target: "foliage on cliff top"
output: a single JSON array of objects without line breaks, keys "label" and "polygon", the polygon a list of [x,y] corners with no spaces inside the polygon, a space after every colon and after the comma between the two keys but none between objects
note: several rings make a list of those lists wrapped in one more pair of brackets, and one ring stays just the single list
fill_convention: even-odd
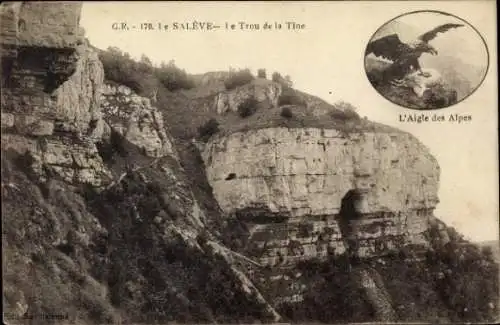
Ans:
[{"label": "foliage on cliff top", "polygon": [[241,69],[243,70],[235,71],[231,71],[228,78],[224,81],[225,88],[228,90],[231,90],[249,83],[255,78],[252,74],[249,69]]},{"label": "foliage on cliff top", "polygon": [[133,60],[128,53],[122,51],[115,47],[109,47],[107,50],[99,51],[99,57],[103,65],[106,79],[125,85],[141,95],[148,97],[157,92],[160,86],[170,91],[193,88],[195,84],[193,80],[184,70],[177,67],[173,61],[166,63],[162,62],[159,67],[154,66],[148,57],[143,55],[140,61]]},{"label": "foliage on cliff top", "polygon": [[[173,93],[164,91],[159,93],[157,106],[161,109],[173,135],[179,139],[189,139],[197,136],[198,127],[205,124],[209,119],[216,119],[219,124],[220,134],[226,134],[257,129],[280,127],[293,128],[301,128],[305,127],[335,129],[348,133],[353,132],[401,132],[400,130],[362,118],[358,115],[353,107],[347,108],[345,102],[340,102],[333,104],[328,103],[316,97],[299,91],[289,87],[285,92],[288,98],[292,98],[290,104],[286,104],[293,112],[293,117],[289,118],[281,116],[282,106],[274,107],[265,107],[261,105],[249,116],[242,118],[238,112],[227,112],[219,115],[215,110],[215,96],[211,95],[204,97],[193,97],[194,90],[182,91]],[[269,87],[274,82],[263,79],[255,79],[248,85],[256,87]]]},{"label": "foliage on cliff top", "polygon": [[[100,51],[100,58],[103,63],[106,79],[128,86],[141,95],[155,99],[154,104],[161,110],[174,137],[178,139],[190,139],[198,136],[199,128],[212,119],[217,120],[221,133],[227,134],[255,129],[278,127],[297,128],[308,127],[337,129],[343,132],[399,132],[399,130],[361,118],[352,107],[343,102],[331,104],[321,99],[292,88],[293,82],[289,76],[283,77],[279,72],[273,72],[271,80],[255,78],[248,69],[211,74],[216,77],[205,75],[191,76],[185,71],[175,66],[173,61],[155,68],[149,59],[144,55],[139,62],[134,61],[129,55],[116,48],[109,48],[105,51]],[[257,109],[230,112],[220,115],[215,110],[215,96],[220,92],[240,91],[239,87],[264,88],[278,85],[283,90],[278,100],[278,107],[264,107],[260,102]],[[282,117],[280,108],[288,104],[293,111],[293,117]]]}]

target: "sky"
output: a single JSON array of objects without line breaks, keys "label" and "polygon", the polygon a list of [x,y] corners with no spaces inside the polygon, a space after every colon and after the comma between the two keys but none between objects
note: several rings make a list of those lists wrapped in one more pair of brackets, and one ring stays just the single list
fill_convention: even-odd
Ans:
[{"label": "sky", "polygon": [[[191,73],[202,73],[235,68],[266,69],[269,74],[275,71],[290,75],[296,88],[317,96],[331,103],[341,100],[353,103],[361,116],[410,132],[429,148],[441,167],[441,176],[439,192],[440,202],[435,211],[435,215],[464,234],[466,238],[477,241],[498,239],[499,213],[497,121],[498,117],[496,41],[496,18],[495,1],[414,1],[268,2],[131,2],[124,3],[102,2],[84,2],[80,23],[92,45],[103,49],[114,45],[138,58],[144,53],[156,64],[174,59],[176,65]],[[454,106],[436,111],[425,111],[425,115],[444,114],[447,118],[450,114],[471,115],[472,121],[465,123],[442,122],[426,123],[401,123],[398,115],[421,112],[398,107],[378,94],[367,80],[363,65],[366,45],[375,32],[387,22],[407,12],[426,9],[444,11],[464,19],[476,28],[484,38],[491,58],[488,72],[484,81],[474,94]],[[140,30],[140,23],[162,24],[189,23],[194,21],[220,24],[220,29],[210,31],[190,30]],[[260,24],[260,30],[240,29],[238,23]],[[265,22],[282,24],[282,29],[262,29]],[[113,30],[112,24],[126,22],[130,30]],[[286,21],[306,25],[301,29],[286,29]],[[233,30],[225,30],[226,23],[238,26]],[[420,23],[436,27],[431,19]],[[474,51],[465,43],[462,51]]]}]

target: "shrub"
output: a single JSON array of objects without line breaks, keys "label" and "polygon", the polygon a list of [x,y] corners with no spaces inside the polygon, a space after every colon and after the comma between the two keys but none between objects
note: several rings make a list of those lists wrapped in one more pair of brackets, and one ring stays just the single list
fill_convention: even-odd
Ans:
[{"label": "shrub", "polygon": [[285,105],[306,106],[306,104],[302,97],[297,94],[292,88],[285,88],[282,93],[278,99],[278,105],[281,106]]},{"label": "shrub", "polygon": [[481,254],[484,256],[485,260],[489,261],[490,262],[494,262],[495,260],[494,255],[494,251],[493,253],[492,247],[488,246],[483,246],[481,249]]},{"label": "shrub", "polygon": [[257,77],[260,78],[265,79],[267,78],[266,71],[265,69],[259,69],[257,73]]},{"label": "shrub", "polygon": [[356,111],[356,109],[352,104],[342,101],[341,101],[334,104],[334,110],[330,112],[330,116],[334,119],[344,121],[355,120],[359,120],[361,119],[359,115]]},{"label": "shrub", "polygon": [[245,118],[254,114],[257,108],[258,102],[255,98],[251,97],[245,100],[238,105],[238,111],[239,115],[243,118]]},{"label": "shrub", "polygon": [[227,90],[231,90],[243,85],[250,83],[254,78],[249,69],[244,69],[236,72],[232,72],[228,78],[226,79],[224,83]]},{"label": "shrub", "polygon": [[183,70],[179,68],[171,61],[167,64],[163,63],[159,67],[154,67],[151,60],[143,54],[139,62],[132,59],[129,54],[115,47],[109,47],[108,49],[99,53],[99,58],[103,65],[106,79],[127,86],[140,95],[147,96],[155,92],[157,85],[161,83],[165,88],[171,91],[182,89],[189,89],[195,86],[194,82],[190,76]]},{"label": "shrub", "polygon": [[198,130],[200,138],[205,139],[209,138],[211,136],[219,131],[219,125],[218,121],[214,118],[211,118],[204,124],[198,128]]},{"label": "shrub", "polygon": [[130,88],[137,93],[141,93],[140,76],[138,70],[136,67],[136,62],[131,58],[129,54],[115,47],[110,47],[105,51],[100,52],[99,58],[103,65],[106,79],[122,84]]},{"label": "shrub", "polygon": [[290,107],[286,106],[282,108],[280,116],[281,115],[283,117],[287,118],[291,118],[293,117],[293,113]]},{"label": "shrub", "polygon": [[159,68],[155,69],[155,74],[158,79],[163,85],[166,88],[171,91],[182,89],[189,89],[194,88],[195,84],[193,80],[184,70],[179,68],[175,65],[174,61],[170,61],[168,64],[162,63]]},{"label": "shrub", "polygon": [[272,81],[277,83],[281,84],[283,89],[291,88],[293,84],[290,77],[288,75],[284,77],[278,72],[274,72],[272,76]]}]

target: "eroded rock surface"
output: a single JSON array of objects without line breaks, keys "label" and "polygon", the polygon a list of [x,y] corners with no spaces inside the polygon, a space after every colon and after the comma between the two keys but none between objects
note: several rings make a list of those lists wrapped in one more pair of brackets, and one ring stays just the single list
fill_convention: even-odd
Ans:
[{"label": "eroded rock surface", "polygon": [[[277,108],[281,86],[261,78],[228,91],[224,89],[225,72],[198,76],[196,89],[160,98],[156,107],[124,86],[104,82],[103,68],[96,52],[83,41],[78,24],[81,3],[37,2],[1,4],[2,43],[2,204],[5,310],[16,317],[68,311],[65,321],[86,324],[155,322],[216,323],[295,321],[350,322],[356,321],[477,320],[476,315],[464,315],[464,306],[481,311],[487,320],[497,304],[491,293],[498,288],[476,276],[494,277],[499,273],[490,260],[480,258],[479,251],[433,217],[440,169],[426,148],[411,135],[355,118],[347,124],[343,113],[308,128],[297,118],[295,128],[280,128],[233,114],[246,99],[254,99],[260,111]],[[175,124],[175,114],[183,114],[183,121],[190,120],[196,111],[242,124],[211,137],[207,144],[183,142],[179,132],[174,142],[167,129]],[[319,119],[333,109],[329,103],[302,93],[300,107]],[[180,123],[182,128],[196,128],[198,122]],[[273,111],[277,125],[283,125],[278,109]],[[442,298],[463,287],[456,297]],[[482,287],[470,291],[468,281]]]},{"label": "eroded rock surface", "polygon": [[215,136],[206,145],[203,154],[208,179],[213,189],[215,197],[224,211],[247,223],[247,231],[241,235],[245,238],[244,251],[264,265],[276,267],[290,267],[301,261],[326,258],[331,255],[339,255],[348,251],[359,256],[380,256],[393,249],[411,244],[427,248],[428,244],[424,237],[437,202],[439,167],[436,161],[422,144],[410,135],[402,132],[384,133],[361,133],[345,134],[332,129],[302,128],[298,129],[270,128],[236,133],[226,136]]},{"label": "eroded rock surface", "polygon": [[2,42],[3,48],[14,49],[14,52],[2,52],[3,57],[9,64],[3,72],[2,97],[2,117],[3,123],[2,150],[12,149],[21,154],[29,156],[34,170],[40,178],[58,177],[67,182],[88,183],[99,186],[107,182],[111,176],[103,163],[93,142],[100,137],[100,93],[104,76],[102,65],[95,53],[83,44],[78,23],[80,14],[81,4],[72,4],[58,5],[54,3],[23,3],[7,7],[3,15],[11,18],[10,25],[14,28],[11,32],[11,37]]},{"label": "eroded rock surface", "polygon": [[[2,220],[9,225],[3,237],[3,246],[7,248],[8,268],[5,296],[8,312],[16,316],[68,311],[67,321],[85,323],[108,323],[124,320],[142,322],[150,317],[163,321],[178,320],[211,322],[249,317],[277,321],[281,317],[258,291],[248,277],[233,262],[232,252],[220,245],[208,229],[205,213],[194,197],[160,113],[147,99],[137,96],[126,87],[105,85],[103,68],[96,52],[80,39],[78,23],[81,4],[41,3],[22,3],[2,7],[2,82]],[[251,317],[245,308],[234,308],[229,301],[252,308]],[[139,264],[139,258],[149,262]]]},{"label": "eroded rock surface", "polygon": [[163,116],[151,103],[149,99],[137,95],[128,87],[121,85],[118,86],[107,84],[103,87],[102,102],[102,106],[104,117],[111,129],[118,133],[131,143],[143,149],[148,156],[153,157],[160,157],[166,155],[176,155],[172,140],[166,131],[167,129],[163,122]]},{"label": "eroded rock surface", "polygon": [[235,89],[221,92],[216,95],[214,101],[214,109],[219,115],[229,111],[237,112],[238,106],[246,100],[250,98],[254,99],[260,103],[265,103],[266,108],[273,107],[277,107],[278,103],[278,99],[282,90],[280,85],[276,83],[262,79],[257,79],[247,84],[239,87]]}]

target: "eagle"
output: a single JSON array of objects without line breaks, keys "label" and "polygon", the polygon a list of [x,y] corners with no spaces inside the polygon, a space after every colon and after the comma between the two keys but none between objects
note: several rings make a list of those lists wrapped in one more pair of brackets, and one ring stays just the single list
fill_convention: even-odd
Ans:
[{"label": "eagle", "polygon": [[376,56],[392,61],[391,66],[385,71],[383,79],[386,81],[402,78],[412,72],[417,71],[423,76],[427,75],[422,70],[418,60],[423,53],[429,53],[432,55],[438,55],[437,50],[428,43],[440,33],[443,33],[451,29],[465,26],[461,24],[448,23],[439,26],[419,36],[415,41],[408,43],[403,43],[397,34],[392,34],[375,40],[369,43],[366,49],[365,57],[372,53]]}]

